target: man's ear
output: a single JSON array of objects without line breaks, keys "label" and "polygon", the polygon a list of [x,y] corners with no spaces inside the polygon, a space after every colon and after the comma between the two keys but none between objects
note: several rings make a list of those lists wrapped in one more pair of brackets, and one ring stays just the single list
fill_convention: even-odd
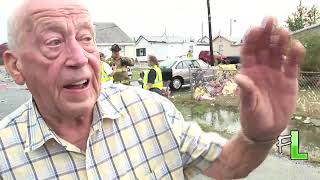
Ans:
[{"label": "man's ear", "polygon": [[7,70],[18,85],[24,85],[25,83],[25,79],[21,70],[22,70],[22,65],[20,61],[22,60],[18,58],[14,53],[9,50],[8,50],[3,53],[3,58],[5,66]]}]

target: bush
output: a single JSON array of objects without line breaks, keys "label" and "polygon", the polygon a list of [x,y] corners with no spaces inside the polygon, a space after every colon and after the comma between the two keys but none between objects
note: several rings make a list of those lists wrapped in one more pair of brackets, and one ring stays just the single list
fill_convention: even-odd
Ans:
[{"label": "bush", "polygon": [[300,40],[305,47],[306,49],[306,57],[304,63],[301,68],[303,72],[304,71],[308,71],[319,72],[320,70],[320,30],[317,32],[307,32],[301,33],[295,36],[296,39]]},{"label": "bush", "polygon": [[3,59],[0,57],[0,65],[4,65]]}]

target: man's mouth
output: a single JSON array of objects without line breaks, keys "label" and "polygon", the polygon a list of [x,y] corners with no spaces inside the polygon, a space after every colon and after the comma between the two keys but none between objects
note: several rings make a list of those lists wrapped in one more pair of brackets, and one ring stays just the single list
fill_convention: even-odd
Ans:
[{"label": "man's mouth", "polygon": [[89,83],[89,79],[85,79],[87,80],[83,80],[72,83],[64,86],[64,88],[69,89],[82,89],[87,87]]}]

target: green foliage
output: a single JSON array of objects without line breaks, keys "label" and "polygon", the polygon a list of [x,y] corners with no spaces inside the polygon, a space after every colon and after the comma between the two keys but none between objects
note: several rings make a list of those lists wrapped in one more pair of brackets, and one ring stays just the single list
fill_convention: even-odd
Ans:
[{"label": "green foliage", "polygon": [[296,12],[292,13],[293,14],[289,16],[286,22],[288,26],[291,31],[296,31],[305,27],[310,26],[314,24],[316,24],[320,22],[320,14],[319,7],[315,5],[310,8],[306,7],[307,6],[302,5],[301,0],[300,3],[297,7],[297,8]]},{"label": "green foliage", "polygon": [[306,49],[306,55],[304,63],[301,68],[302,68],[302,71],[308,71],[319,72],[320,70],[320,29],[319,32],[306,32],[308,31],[299,34],[294,38],[298,39],[303,44]]},{"label": "green foliage", "polygon": [[4,65],[4,63],[2,57],[0,57],[0,65]]}]

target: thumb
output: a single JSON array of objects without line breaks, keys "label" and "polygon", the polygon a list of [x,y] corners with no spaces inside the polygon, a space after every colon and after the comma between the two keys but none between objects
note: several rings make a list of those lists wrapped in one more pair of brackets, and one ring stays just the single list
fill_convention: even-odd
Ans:
[{"label": "thumb", "polygon": [[254,83],[248,76],[241,74],[237,74],[235,78],[235,81],[239,86],[244,93],[253,93],[256,88],[255,84]]},{"label": "thumb", "polygon": [[239,85],[240,89],[240,97],[242,109],[252,110],[256,108],[257,104],[257,96],[259,92],[258,89],[252,79],[247,76],[242,74],[238,74],[235,78],[235,82]]}]

